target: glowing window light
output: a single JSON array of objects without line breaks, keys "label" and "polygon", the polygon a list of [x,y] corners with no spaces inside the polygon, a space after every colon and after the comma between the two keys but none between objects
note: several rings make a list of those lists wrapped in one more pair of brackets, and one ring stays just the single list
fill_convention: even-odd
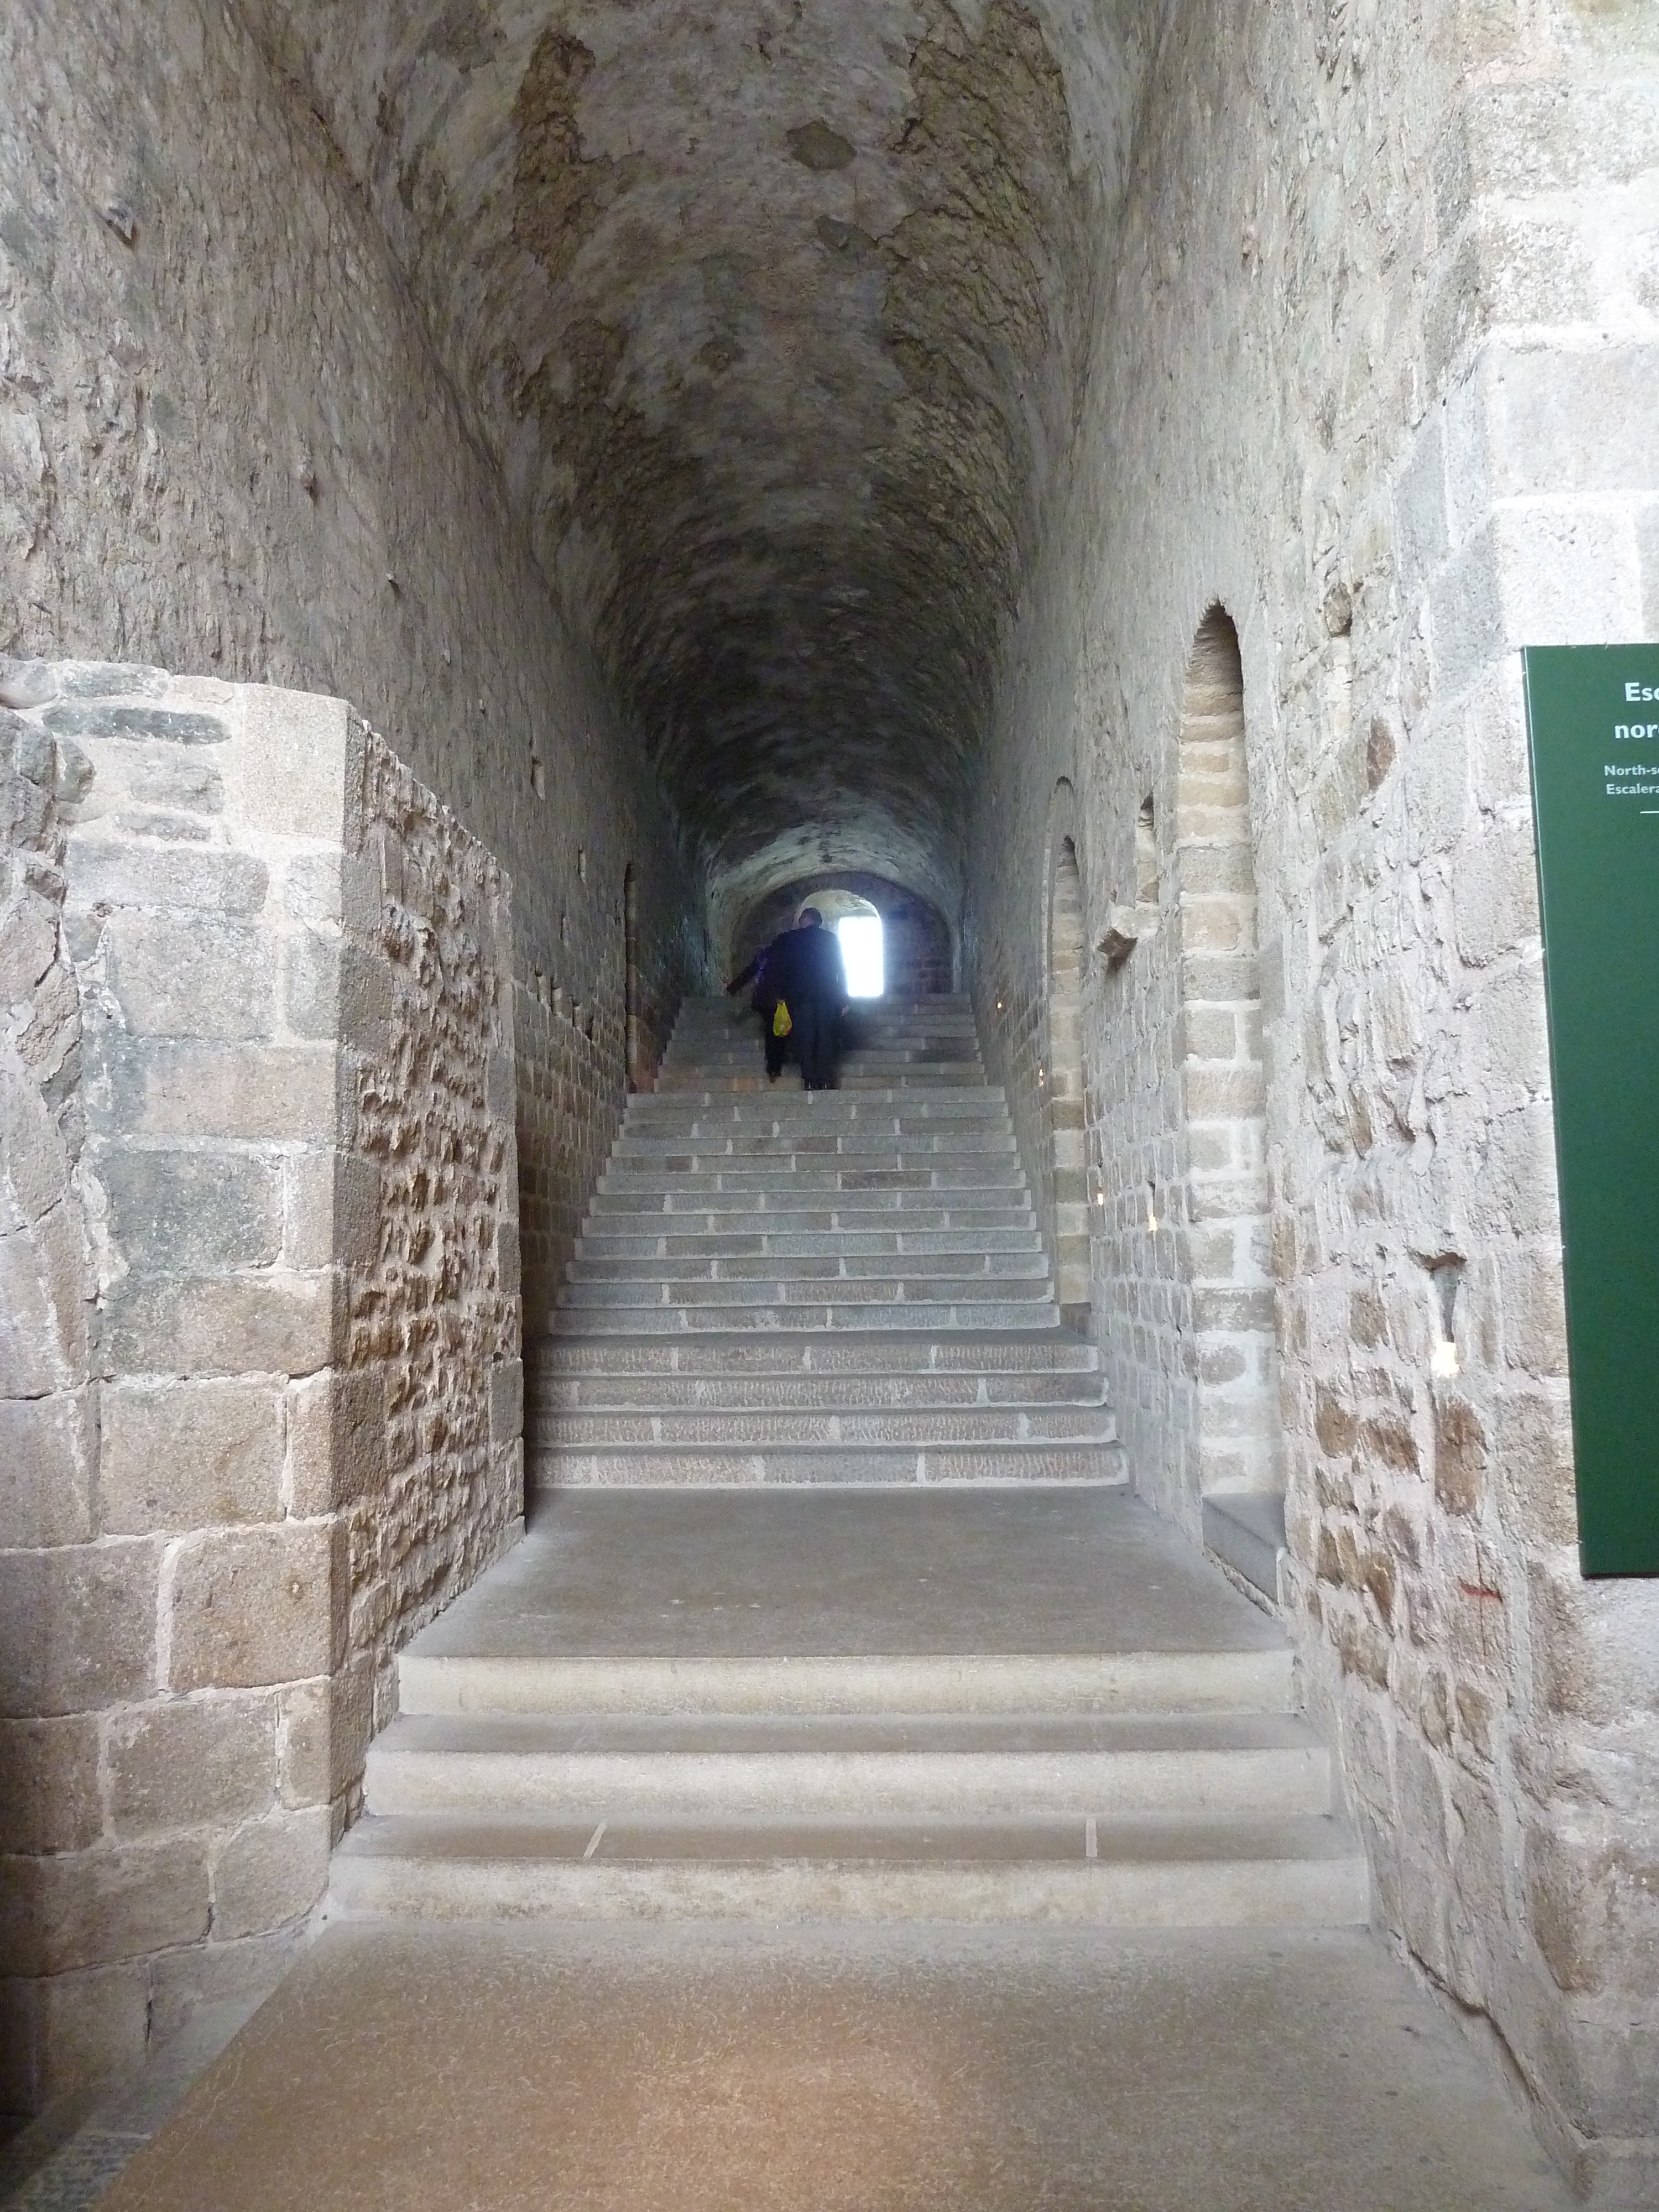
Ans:
[{"label": "glowing window light", "polygon": [[842,953],[849,996],[854,998],[876,998],[884,994],[884,968],[882,921],[878,915],[854,915],[842,918],[836,927]]}]

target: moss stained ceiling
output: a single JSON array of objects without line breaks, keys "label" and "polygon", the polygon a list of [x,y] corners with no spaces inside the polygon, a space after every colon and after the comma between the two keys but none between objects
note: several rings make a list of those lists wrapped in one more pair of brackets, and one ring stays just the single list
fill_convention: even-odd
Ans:
[{"label": "moss stained ceiling", "polygon": [[1091,251],[1114,196],[1153,9],[1149,0],[246,0],[266,52],[302,88],[371,197],[482,434],[494,447],[571,628],[589,643],[647,741],[717,890],[749,897],[816,863],[880,868],[952,905],[964,790],[1048,489],[1065,458],[1092,319]]}]

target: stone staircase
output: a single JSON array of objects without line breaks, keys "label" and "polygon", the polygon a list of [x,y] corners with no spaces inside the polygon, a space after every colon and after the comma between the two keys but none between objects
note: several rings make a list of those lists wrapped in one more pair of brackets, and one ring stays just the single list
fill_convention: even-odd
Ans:
[{"label": "stone staircase", "polygon": [[656,1094],[635,1099],[585,1224],[555,1336],[527,1349],[527,1472],[532,1488],[549,1483],[1124,1480],[1096,1347],[1063,1328],[1004,1097],[986,1082],[967,1002],[951,997],[860,1011],[837,1092],[806,1094],[792,1068],[773,1086],[764,1079],[755,1019],[731,1000],[692,1001],[678,1024]]},{"label": "stone staircase", "polygon": [[331,1910],[349,1915],[1087,1922],[1120,1927],[1354,1923],[1367,1917],[1366,1866],[1338,1811],[1327,1751],[1291,1708],[1291,1656],[1281,1631],[1126,1490],[1095,1348],[1062,1328],[1000,1094],[988,1087],[962,1000],[873,1011],[835,1094],[765,1085],[754,1027],[721,1001],[687,1008],[654,1097],[635,1099],[586,1225],[556,1335],[531,1348],[532,1521],[527,1538],[402,1654],[399,1715],[370,1749],[364,1816],[336,1853]]}]

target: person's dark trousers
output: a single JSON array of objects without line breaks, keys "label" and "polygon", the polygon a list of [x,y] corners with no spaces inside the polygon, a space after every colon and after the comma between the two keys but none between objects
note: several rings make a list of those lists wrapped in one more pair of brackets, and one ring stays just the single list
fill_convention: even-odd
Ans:
[{"label": "person's dark trousers", "polygon": [[810,1000],[791,1009],[793,1024],[793,1036],[805,1087],[811,1091],[830,1087],[834,1080],[838,1010],[833,1004]]},{"label": "person's dark trousers", "polygon": [[766,1072],[769,1079],[775,1080],[781,1072],[789,1044],[788,1037],[774,1036],[772,1026],[772,1015],[764,1015],[763,1042]]}]

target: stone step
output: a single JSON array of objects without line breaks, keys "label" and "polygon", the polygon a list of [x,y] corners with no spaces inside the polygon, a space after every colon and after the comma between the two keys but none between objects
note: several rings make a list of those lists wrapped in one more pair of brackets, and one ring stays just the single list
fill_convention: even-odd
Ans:
[{"label": "stone step", "polygon": [[1040,1247],[1022,1251],[987,1252],[975,1261],[975,1248],[963,1232],[939,1250],[880,1253],[672,1255],[607,1254],[584,1249],[566,1267],[571,1284],[626,1283],[687,1286],[719,1282],[772,1284],[785,1271],[792,1285],[809,1281],[817,1284],[901,1282],[907,1279],[1048,1280],[1048,1264]]},{"label": "stone step", "polygon": [[953,1330],[969,1332],[1060,1325],[1060,1313],[1053,1303],[967,1300],[882,1303],[849,1300],[835,1304],[689,1304],[583,1306],[573,1308],[574,1325],[584,1334],[757,1331],[801,1334],[890,1328],[910,1334],[936,1334]]},{"label": "stone step", "polygon": [[716,1263],[741,1259],[873,1258],[979,1253],[990,1256],[1042,1254],[1041,1239],[1034,1226],[899,1230],[830,1229],[797,1231],[727,1228],[708,1231],[644,1232],[612,1228],[607,1216],[599,1225],[587,1224],[577,1242],[576,1253],[580,1261],[694,1259]]},{"label": "stone step", "polygon": [[932,1100],[919,1093],[898,1094],[890,1102],[868,1094],[771,1091],[763,1095],[724,1099],[704,1109],[684,1096],[665,1099],[655,1094],[637,1094],[629,1102],[623,1127],[647,1131],[662,1127],[753,1131],[771,1128],[832,1129],[880,1128],[896,1129],[969,1127],[981,1123],[1007,1127],[1010,1115],[1000,1092],[984,1087],[943,1092]]},{"label": "stone step", "polygon": [[547,1450],[644,1444],[748,1446],[766,1451],[786,1445],[945,1446],[1057,1441],[1109,1443],[1115,1437],[1111,1414],[1104,1407],[1049,1405],[1030,1407],[979,1407],[967,1409],[824,1408],[799,1410],[659,1408],[645,1411],[559,1411],[538,1408],[530,1438],[538,1449]]},{"label": "stone step", "polygon": [[[957,1024],[971,1028],[974,1018],[969,1000],[964,994],[928,994],[919,997],[885,996],[854,1001],[848,1020],[875,1026],[888,1025],[905,1033],[924,1030],[937,1025]],[[706,1023],[723,1023],[733,1025],[756,1020],[746,998],[736,994],[697,995],[683,1001],[679,1024],[688,1028]]]},{"label": "stone step", "polygon": [[[970,1069],[982,1077],[982,1063],[975,1039],[970,1036],[940,1034],[912,1039],[894,1036],[852,1041],[839,1054],[840,1066],[860,1065],[868,1069],[889,1067],[926,1070],[939,1067]],[[763,1034],[759,1022],[751,1018],[747,1029],[712,1031],[677,1042],[664,1063],[678,1069],[703,1066],[754,1066],[762,1062]]]},{"label": "stone step", "polygon": [[[842,1054],[836,1060],[836,1078],[859,1077],[866,1080],[919,1079],[941,1084],[966,1080],[982,1085],[985,1072],[980,1060],[964,1049],[949,1048],[936,1050],[853,1051]],[[751,1073],[761,1058],[757,1039],[727,1049],[708,1049],[694,1056],[676,1054],[665,1070],[678,1078],[703,1074],[713,1076]]]},{"label": "stone step", "polygon": [[794,1085],[769,1085],[762,1079],[759,1087],[734,1093],[724,1087],[700,1099],[684,1087],[666,1097],[660,1090],[635,1097],[628,1110],[645,1121],[655,1117],[665,1120],[702,1113],[745,1125],[798,1117],[807,1126],[839,1126],[872,1115],[890,1114],[927,1121],[1007,1113],[1003,1091],[994,1085],[942,1086],[931,1094],[924,1085],[910,1085],[886,1092],[868,1085],[851,1093],[842,1091],[808,1093]]},{"label": "stone step", "polygon": [[[758,1065],[751,1072],[716,1070],[684,1072],[665,1067],[657,1078],[657,1094],[690,1091],[711,1098],[722,1094],[738,1095],[767,1093],[785,1085],[793,1086],[797,1079],[792,1067],[774,1086]],[[928,1091],[944,1083],[959,1083],[963,1088],[981,1088],[983,1077],[978,1071],[957,1076],[941,1076],[930,1071],[908,1079],[891,1074],[850,1073],[844,1068],[837,1072],[836,1085],[841,1092],[889,1094],[911,1087]]]},{"label": "stone step", "polygon": [[1123,1489],[1127,1482],[1127,1460],[1117,1443],[1011,1442],[986,1444],[908,1446],[781,1443],[748,1447],[725,1443],[575,1448],[545,1445],[532,1437],[526,1441],[526,1466],[532,1487],[546,1492],[587,1487],[748,1490],[761,1486],[804,1485],[864,1490],[926,1486],[936,1488],[1038,1483]]},{"label": "stone step", "polygon": [[647,1133],[626,1130],[613,1149],[611,1162],[672,1163],[692,1167],[702,1162],[751,1161],[769,1165],[848,1159],[863,1165],[899,1166],[907,1159],[937,1154],[1007,1156],[1017,1150],[1012,1132],[972,1124],[955,1127],[922,1129],[902,1137],[861,1125],[850,1130],[814,1130],[722,1134],[694,1140],[682,1133]]},{"label": "stone step", "polygon": [[[842,1031],[853,1043],[890,1042],[906,1046],[936,1038],[957,1038],[977,1045],[977,1035],[970,1012],[956,1008],[925,1012],[884,1008],[876,1001],[864,1001],[842,1018]],[[725,1008],[684,1007],[676,1027],[674,1042],[760,1035],[763,1019],[745,1000],[728,1002]]]},{"label": "stone step", "polygon": [[811,1333],[791,1330],[758,1340],[751,1335],[710,1332],[684,1342],[665,1341],[658,1330],[631,1336],[623,1330],[568,1332],[531,1340],[526,1360],[538,1376],[672,1375],[690,1376],[898,1375],[1098,1375],[1101,1357],[1096,1346],[1069,1330],[1048,1324],[1032,1328],[1030,1312],[1023,1312],[1018,1324],[988,1335],[961,1326],[941,1334],[922,1329],[848,1330],[815,1339]]},{"label": "stone step", "polygon": [[611,1163],[598,1187],[605,1196],[630,1189],[649,1191],[660,1198],[726,1191],[769,1194],[775,1199],[805,1193],[908,1190],[970,1190],[998,1194],[1007,1203],[1012,1194],[1026,1195],[1026,1181],[1015,1157],[975,1156],[963,1162],[924,1155],[916,1159],[900,1156],[888,1166],[834,1164],[814,1156],[763,1164],[732,1161],[717,1169],[669,1167],[663,1163]]},{"label": "stone step", "polygon": [[627,1188],[597,1193],[589,1208],[588,1222],[621,1221],[623,1217],[659,1216],[681,1224],[704,1219],[720,1227],[754,1221],[784,1229],[808,1227],[993,1227],[1031,1224],[1035,1218],[1027,1193],[1013,1190],[991,1191],[969,1187],[949,1192],[888,1188],[817,1193],[743,1189],[699,1194],[659,1192],[631,1184]]},{"label": "stone step", "polygon": [[605,1653],[592,1656],[405,1648],[397,1664],[402,1713],[631,1714],[657,1718],[678,1714],[758,1715],[1144,1715],[1290,1712],[1293,1657],[1287,1644],[1247,1649],[1194,1649],[1047,1654],[933,1652],[842,1656],[668,1656]]},{"label": "stone step", "polygon": [[1281,1714],[1126,1716],[1019,1714],[975,1716],[400,1716],[370,1747],[366,1782],[367,1810],[382,1815],[441,1812],[516,1813],[618,1820],[675,1816],[1009,1816],[1097,1811],[1109,1816],[1326,1814],[1331,1808],[1332,1774],[1328,1750],[1300,1719]]},{"label": "stone step", "polygon": [[918,1265],[902,1273],[884,1272],[880,1261],[847,1263],[848,1272],[817,1274],[830,1261],[804,1261],[799,1273],[781,1273],[776,1267],[750,1278],[672,1279],[656,1274],[609,1280],[580,1278],[567,1285],[561,1310],[570,1312],[634,1306],[741,1307],[829,1304],[848,1305],[901,1304],[918,1297],[943,1303],[994,1297],[1002,1303],[1046,1299],[1051,1295],[1046,1267],[1033,1272],[1029,1262],[1016,1262],[1019,1272],[942,1272],[918,1255]]},{"label": "stone step", "polygon": [[872,1412],[884,1408],[910,1411],[1031,1407],[1099,1407],[1106,1402],[1100,1373],[1061,1372],[903,1375],[860,1372],[778,1376],[744,1373],[713,1376],[659,1374],[558,1376],[549,1371],[537,1348],[526,1359],[534,1418],[556,1412],[707,1412],[723,1409],[738,1414],[781,1411]]},{"label": "stone step", "polygon": [[437,1918],[665,1919],[1056,1922],[1127,1928],[1358,1925],[1369,1917],[1366,1862],[1346,1825],[1328,1815],[1182,1820],[1072,1814],[950,1820],[715,1820],[611,1821],[453,1814],[365,1818],[335,1852],[331,1908],[339,1915],[406,1915]]}]

